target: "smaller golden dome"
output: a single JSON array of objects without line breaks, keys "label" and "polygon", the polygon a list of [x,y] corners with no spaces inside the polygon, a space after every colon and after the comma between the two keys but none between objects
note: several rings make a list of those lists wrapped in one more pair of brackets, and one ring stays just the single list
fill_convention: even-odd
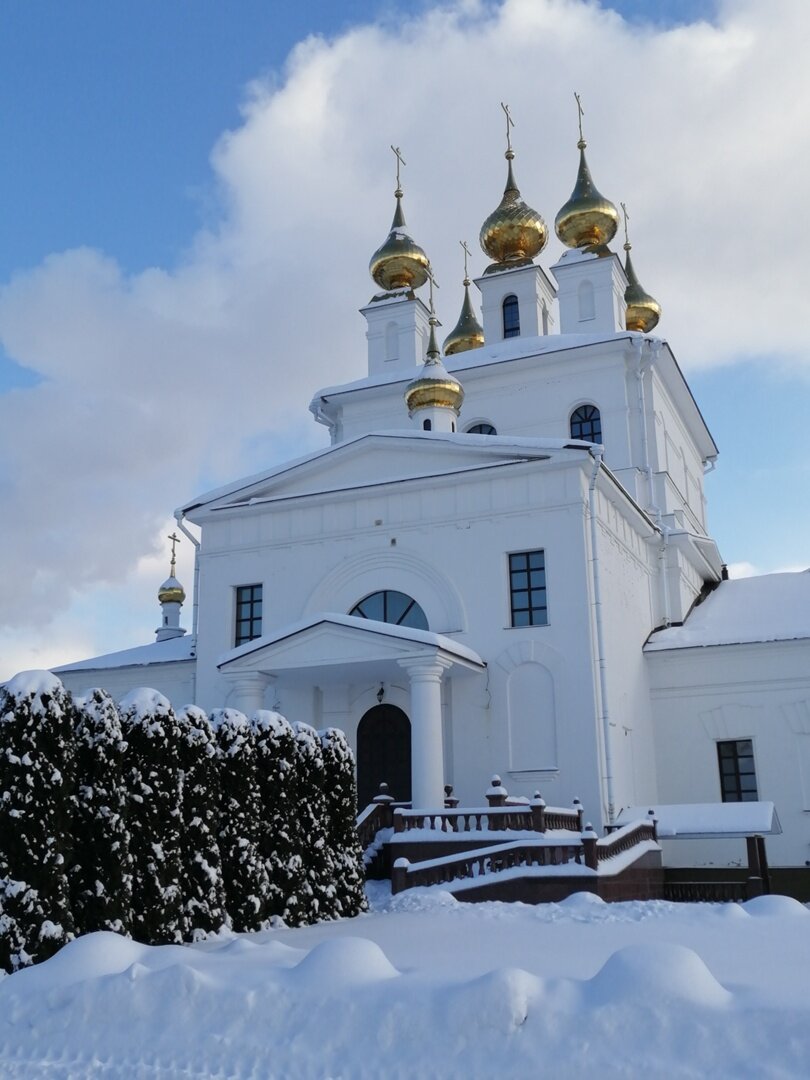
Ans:
[{"label": "smaller golden dome", "polygon": [[369,270],[374,281],[385,291],[407,288],[415,289],[424,284],[428,276],[429,261],[424,250],[415,243],[405,230],[405,221],[401,203],[403,192],[398,186],[395,195],[397,202],[391,229],[384,243],[373,255],[370,261]]},{"label": "smaller golden dome", "polygon": [[598,191],[593,182],[585,156],[586,142],[581,137],[577,144],[580,151],[580,162],[576,184],[571,196],[557,214],[555,220],[555,230],[558,237],[569,248],[600,247],[608,244],[616,234],[619,222],[619,214],[615,205]]},{"label": "smaller golden dome", "polygon": [[159,603],[175,603],[182,604],[186,598],[186,594],[182,586],[176,578],[172,575],[161,585],[158,594]]},{"label": "smaller golden dome", "polygon": [[623,246],[626,253],[625,272],[628,281],[628,285],[625,291],[626,313],[625,320],[626,329],[643,333],[649,333],[654,329],[660,320],[661,310],[660,304],[642,288],[638,280],[630,256],[631,244],[627,240]]},{"label": "smaller golden dome", "polygon": [[509,148],[505,155],[508,162],[507,182],[500,205],[485,219],[480,231],[479,241],[483,251],[495,262],[486,272],[529,263],[545,248],[548,238],[548,229],[541,215],[525,203],[515,182],[512,166],[514,152]]},{"label": "smaller golden dome", "polygon": [[457,324],[444,340],[443,347],[444,355],[448,356],[481,347],[485,343],[484,332],[475,315],[469,293],[470,280],[466,275],[463,282],[465,293],[460,315]]},{"label": "smaller golden dome", "polygon": [[428,407],[438,407],[452,409],[458,416],[464,397],[464,391],[459,381],[447,371],[442,362],[435,335],[435,327],[438,321],[432,311],[430,321],[430,334],[426,361],[419,376],[408,385],[405,392],[405,402],[411,417],[417,409]]}]

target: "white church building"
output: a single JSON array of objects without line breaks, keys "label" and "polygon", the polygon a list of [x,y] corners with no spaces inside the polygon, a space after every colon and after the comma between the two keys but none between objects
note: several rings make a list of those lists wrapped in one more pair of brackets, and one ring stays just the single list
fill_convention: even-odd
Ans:
[{"label": "white church building", "polygon": [[[461,317],[439,350],[428,257],[407,233],[398,179],[394,224],[369,266],[378,290],[364,308],[369,365],[357,381],[316,391],[309,409],[330,436],[326,448],[192,499],[176,512],[178,527],[197,548],[189,633],[179,626],[186,593],[172,573],[161,589],[162,624],[153,643],[57,668],[64,685],[77,692],[101,684],[118,697],[138,685],[153,686],[177,704],[279,709],[291,719],[345,730],[357,754],[360,804],[370,801],[384,779],[395,797],[423,807],[442,806],[447,784],[463,804],[475,805],[495,772],[511,794],[567,806],[578,795],[597,829],[631,806],[766,800],[776,804],[782,832],[767,841],[772,864],[805,867],[810,859],[810,572],[730,581],[707,525],[704,477],[719,452],[667,340],[653,334],[661,309],[637,282],[627,241],[623,260],[610,249],[620,214],[593,184],[581,139],[577,186],[554,223],[566,253],[550,268],[537,261],[549,236],[543,218],[523,201],[514,178],[510,145],[504,198],[481,227],[480,243],[491,263],[473,283],[465,275]],[[720,849],[687,845],[664,852],[674,864],[717,859]],[[480,295],[480,318],[469,292],[473,284]]]}]

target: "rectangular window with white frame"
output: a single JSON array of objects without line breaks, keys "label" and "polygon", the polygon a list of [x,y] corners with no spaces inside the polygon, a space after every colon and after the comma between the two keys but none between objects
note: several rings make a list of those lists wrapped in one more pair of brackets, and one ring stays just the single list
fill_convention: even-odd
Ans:
[{"label": "rectangular window with white frame", "polygon": [[235,647],[262,636],[262,618],[263,588],[261,584],[236,586],[235,595],[236,616],[235,621]]},{"label": "rectangular window with white frame", "polygon": [[508,555],[511,627],[520,627],[546,625],[548,621],[545,556],[544,550],[538,549],[533,551],[513,553]]}]

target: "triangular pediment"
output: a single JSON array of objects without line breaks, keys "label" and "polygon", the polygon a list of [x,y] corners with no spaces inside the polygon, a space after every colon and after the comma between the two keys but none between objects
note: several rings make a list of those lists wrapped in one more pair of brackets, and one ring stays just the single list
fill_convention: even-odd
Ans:
[{"label": "triangular pediment", "polygon": [[268,637],[260,638],[232,650],[218,660],[218,668],[224,675],[255,672],[276,675],[299,671],[336,672],[344,679],[349,669],[376,670],[395,667],[399,661],[443,656],[452,664],[461,666],[467,670],[481,670],[484,662],[472,651],[440,635],[360,618],[329,613],[315,616],[303,623],[295,624]]},{"label": "triangular pediment", "polygon": [[212,492],[184,508],[187,516],[194,521],[199,511],[251,505],[265,501],[363,488],[383,484],[424,479],[490,467],[502,466],[514,461],[546,459],[561,451],[563,444],[545,445],[540,440],[464,435],[442,436],[438,433],[415,432],[371,434],[339,444],[279,468]]}]

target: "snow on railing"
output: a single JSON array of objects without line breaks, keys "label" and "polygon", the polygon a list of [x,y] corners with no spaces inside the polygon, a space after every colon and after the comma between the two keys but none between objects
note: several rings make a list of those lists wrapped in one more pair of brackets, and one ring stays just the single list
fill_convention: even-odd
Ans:
[{"label": "snow on railing", "polygon": [[392,893],[396,894],[408,888],[441,884],[468,879],[474,880],[483,876],[514,868],[535,866],[562,867],[583,864],[583,846],[578,839],[569,843],[543,844],[536,841],[520,841],[498,845],[412,864],[405,857],[395,860],[392,870]]}]

